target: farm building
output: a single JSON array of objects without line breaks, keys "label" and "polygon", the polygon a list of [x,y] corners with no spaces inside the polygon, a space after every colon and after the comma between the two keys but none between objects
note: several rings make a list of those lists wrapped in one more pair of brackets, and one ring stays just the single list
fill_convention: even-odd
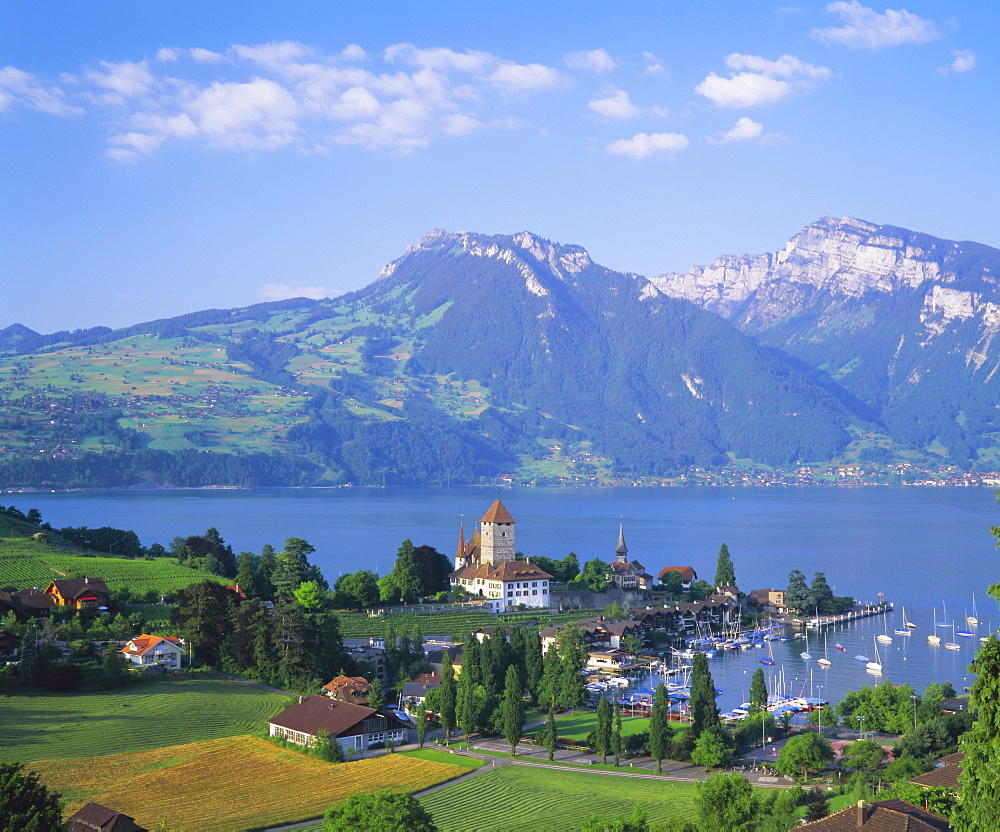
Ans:
[{"label": "farm building", "polygon": [[367,705],[371,686],[369,681],[363,677],[338,676],[323,686],[323,691],[328,697],[342,701],[362,705]]},{"label": "farm building", "polygon": [[314,744],[320,731],[325,731],[330,738],[336,738],[345,751],[349,749],[359,752],[366,750],[374,745],[389,742],[397,744],[405,743],[408,738],[408,726],[385,709],[380,710],[344,702],[320,695],[311,695],[300,699],[299,703],[288,708],[271,719],[269,723],[269,735],[282,737],[298,744],[310,746]]},{"label": "farm building", "polygon": [[133,818],[122,813],[93,802],[88,802],[67,820],[66,829],[70,832],[149,832],[146,828],[138,825]]},{"label": "farm building", "polygon": [[182,640],[172,636],[164,637],[145,634],[132,638],[121,651],[125,659],[135,666],[143,668],[159,667],[168,670],[179,670],[185,650]]}]

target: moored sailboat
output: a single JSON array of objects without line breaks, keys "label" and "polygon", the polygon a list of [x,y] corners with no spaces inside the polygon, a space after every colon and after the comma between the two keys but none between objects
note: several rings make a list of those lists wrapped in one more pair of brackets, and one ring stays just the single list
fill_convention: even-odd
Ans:
[{"label": "moored sailboat", "polygon": [[866,669],[876,673],[881,674],[882,670],[882,666],[878,651],[878,639],[876,639],[874,643],[875,653],[875,659],[867,662]]},{"label": "moored sailboat", "polygon": [[972,601],[972,614],[966,616],[967,623],[973,625],[978,624],[977,612],[976,607],[975,596],[973,592]]},{"label": "moored sailboat", "polygon": [[934,608],[933,613],[934,618],[934,622],[932,631],[928,634],[927,639],[930,644],[935,645],[940,644],[940,638],[935,631],[938,624],[936,620],[936,608]]},{"label": "moored sailboat", "polygon": [[818,659],[817,662],[821,667],[827,668],[831,666],[832,664],[828,657],[827,637],[824,632],[824,656]]}]

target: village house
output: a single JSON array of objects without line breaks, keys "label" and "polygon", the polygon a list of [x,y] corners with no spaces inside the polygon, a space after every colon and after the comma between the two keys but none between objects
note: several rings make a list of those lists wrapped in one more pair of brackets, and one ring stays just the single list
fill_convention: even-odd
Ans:
[{"label": "village house", "polygon": [[854,832],[867,829],[879,832],[933,832],[951,830],[951,825],[947,819],[925,810],[899,799],[869,802],[860,800],[855,804],[819,820],[804,824],[795,828],[815,832]]},{"label": "village house", "polygon": [[749,610],[756,610],[783,615],[786,611],[786,607],[784,601],[784,591],[773,589],[757,589],[750,592],[746,597],[746,605]]},{"label": "village house", "polygon": [[355,677],[337,676],[322,687],[325,696],[342,701],[363,705],[367,705],[371,686],[369,681],[365,678],[360,676]]},{"label": "village house", "polygon": [[102,578],[95,578],[85,577],[78,579],[67,579],[52,581],[46,589],[45,594],[52,597],[54,606],[63,606],[72,608],[78,611],[83,610],[105,610],[109,607],[111,599],[111,592]]},{"label": "village house", "polygon": [[0,657],[7,660],[16,658],[18,654],[21,642],[20,637],[0,627]]},{"label": "village house", "polygon": [[147,828],[139,826],[132,817],[93,802],[89,802],[67,819],[65,829],[69,832],[148,832]]},{"label": "village house", "polygon": [[369,638],[367,639],[344,639],[344,645],[355,661],[363,662],[371,668],[375,675],[377,681],[384,686],[388,684],[388,675],[385,664],[384,640]]},{"label": "village house", "polygon": [[398,745],[407,742],[409,727],[386,709],[377,710],[369,707],[339,701],[320,695],[301,697],[299,703],[288,708],[271,719],[269,723],[269,734],[302,745],[310,746],[315,743],[319,732],[324,731],[331,739],[335,739],[345,751],[362,752],[372,747],[390,742]]},{"label": "village house", "polygon": [[441,675],[430,673],[421,673],[412,681],[404,685],[401,692],[401,700],[404,710],[412,716],[415,712],[420,703],[424,702],[428,693],[441,687],[442,679]]},{"label": "village house", "polygon": [[455,558],[455,569],[450,575],[450,583],[470,593],[490,600],[492,612],[502,612],[519,605],[530,607],[550,607],[550,575],[527,560],[519,562],[516,558],[514,526],[516,522],[501,501],[497,498],[480,521],[480,526],[466,543],[463,529],[460,525],[458,546]]},{"label": "village house", "polygon": [[964,758],[964,752],[957,752],[941,758],[937,760],[934,769],[909,779],[909,782],[922,788],[942,788],[947,789],[957,795],[960,787],[959,777],[961,773],[961,764]]},{"label": "village house", "polygon": [[647,573],[641,563],[637,560],[629,562],[628,557],[628,552],[623,533],[623,520],[620,520],[620,526],[618,542],[615,551],[615,560],[609,564],[609,570],[606,576],[608,586],[612,588],[633,591],[651,589],[653,582],[653,576]]},{"label": "village house", "polygon": [[[601,618],[592,618],[582,619],[576,622],[582,631],[585,643],[589,649],[599,650],[618,650],[622,648],[624,640],[631,634],[641,638],[645,635],[642,622],[631,620],[618,621]],[[553,646],[557,644],[558,634],[565,629],[565,625],[552,625],[539,631],[543,653]]]},{"label": "village house", "polygon": [[181,639],[171,636],[158,636],[143,634],[129,640],[124,648],[120,651],[124,658],[136,667],[147,669],[155,667],[167,670],[180,670],[182,666],[182,659],[185,653],[184,643]]},{"label": "village house", "polygon": [[681,586],[684,591],[689,591],[692,585],[698,578],[696,571],[691,566],[668,566],[660,570],[658,577],[659,582],[663,582],[665,577],[668,573],[675,572],[680,574],[682,583]]},{"label": "village house", "polygon": [[32,619],[40,619],[49,617],[54,604],[54,598],[34,588],[10,592],[0,593],[0,615],[6,615],[13,612],[19,621],[23,622]]}]

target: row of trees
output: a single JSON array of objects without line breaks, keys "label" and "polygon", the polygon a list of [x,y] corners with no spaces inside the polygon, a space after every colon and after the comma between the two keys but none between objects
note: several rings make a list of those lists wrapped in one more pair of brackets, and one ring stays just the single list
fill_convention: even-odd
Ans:
[{"label": "row of trees", "polygon": [[823,572],[815,572],[811,583],[807,584],[805,575],[798,569],[790,571],[788,578],[788,586],[784,595],[784,601],[787,606],[804,613],[818,613],[824,615],[836,614],[848,611],[854,607],[854,599],[847,596],[834,596],[833,591],[829,585]]}]

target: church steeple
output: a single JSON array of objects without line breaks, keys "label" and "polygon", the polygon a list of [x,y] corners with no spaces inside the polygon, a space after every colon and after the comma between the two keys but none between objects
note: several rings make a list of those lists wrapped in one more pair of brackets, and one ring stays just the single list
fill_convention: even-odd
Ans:
[{"label": "church steeple", "polygon": [[466,560],[466,556],[465,552],[466,546],[464,538],[464,516],[460,523],[458,542],[455,558],[455,567],[458,569],[465,565]]},{"label": "church steeple", "polygon": [[624,539],[623,530],[623,517],[620,516],[620,525],[618,543],[615,550],[617,562],[627,562],[628,550]]}]

